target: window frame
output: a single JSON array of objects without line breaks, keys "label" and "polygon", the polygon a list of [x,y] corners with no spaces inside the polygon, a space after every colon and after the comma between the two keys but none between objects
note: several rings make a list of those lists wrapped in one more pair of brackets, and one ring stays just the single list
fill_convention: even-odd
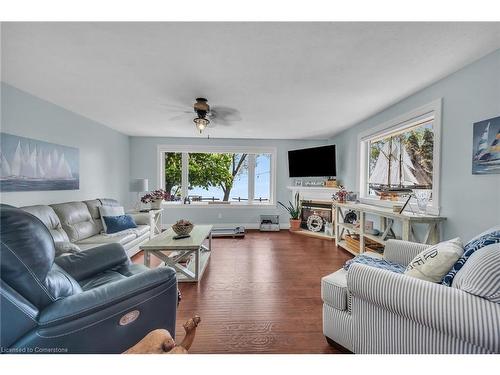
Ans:
[{"label": "window frame", "polygon": [[[414,126],[416,122],[420,121],[428,117],[433,116],[433,131],[434,135],[433,154],[433,176],[432,199],[427,208],[427,213],[435,215],[439,215],[440,211],[440,190],[441,148],[442,108],[442,97],[429,103],[383,123],[382,123],[358,134],[357,151],[357,164],[356,185],[359,190],[359,198],[360,202],[380,206],[390,207],[395,203],[390,201],[381,200],[368,195],[368,188],[369,148],[370,140]],[[413,203],[411,205],[414,212],[418,212],[417,204]]]},{"label": "window frame", "polygon": [[[211,208],[237,208],[260,207],[276,208],[276,169],[277,147],[271,147],[233,146],[183,145],[158,145],[157,150],[157,158],[158,184],[159,188],[163,189],[165,185],[165,159],[164,154],[169,152],[182,154],[182,182],[181,202],[164,202],[163,204],[179,207],[189,207],[198,208],[202,207]],[[184,197],[188,195],[188,180],[189,182],[188,169],[188,153],[224,153],[271,154],[270,197],[269,202],[252,201],[255,189],[255,158],[249,158],[248,187],[249,200],[246,202],[215,203],[192,202],[190,205],[183,204]]]}]

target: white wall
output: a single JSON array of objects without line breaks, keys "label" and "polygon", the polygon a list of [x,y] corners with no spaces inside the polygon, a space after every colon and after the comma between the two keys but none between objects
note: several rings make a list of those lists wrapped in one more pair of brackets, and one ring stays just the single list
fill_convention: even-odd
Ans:
[{"label": "white wall", "polygon": [[[224,146],[250,146],[277,147],[277,162],[276,191],[277,201],[288,201],[291,197],[291,192],[285,188],[289,184],[287,151],[289,150],[327,144],[327,140],[276,140],[254,139],[218,139],[196,138],[171,138],[149,137],[131,137],[130,144],[130,172],[131,178],[149,178],[149,189],[153,190],[159,186],[158,176],[157,145],[201,145]],[[251,207],[239,208],[214,206],[204,207],[188,206],[177,207],[166,206],[163,218],[164,225],[170,224],[181,218],[185,218],[197,223],[210,223],[218,226],[233,225],[251,225],[256,226],[259,222],[259,214],[281,214],[280,222],[288,226],[288,215],[281,208]]]},{"label": "white wall", "polygon": [[448,218],[444,226],[444,238],[459,236],[466,241],[483,230],[500,223],[500,174],[488,175],[472,175],[471,168],[473,123],[500,115],[500,49],[491,54],[413,95],[332,138],[329,142],[337,145],[337,172],[339,180],[350,190],[360,191],[356,185],[357,157],[357,140],[360,132],[390,120],[441,97],[443,98],[441,151],[441,214]]},{"label": "white wall", "polygon": [[2,82],[1,87],[1,131],[11,134],[78,148],[80,152],[80,190],[52,191],[20,192],[3,192],[0,197],[1,202],[17,206],[52,203],[108,197],[124,201],[128,198],[129,182],[129,137],[98,123],[29,94]]}]

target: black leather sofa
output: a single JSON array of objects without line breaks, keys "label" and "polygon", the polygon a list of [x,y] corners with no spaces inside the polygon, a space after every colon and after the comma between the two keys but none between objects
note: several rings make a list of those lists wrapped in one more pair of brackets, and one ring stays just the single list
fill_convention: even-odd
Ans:
[{"label": "black leather sofa", "polygon": [[55,251],[53,239],[48,230],[38,218],[20,209],[2,204],[0,208],[0,239],[1,243],[0,272],[1,279],[0,290],[0,345],[4,353],[120,353],[132,346],[152,330],[159,328],[167,329],[173,336],[175,331],[177,300],[177,281],[174,269],[163,267],[150,270],[144,266],[131,263],[121,244],[108,244],[74,254],[54,258]]}]

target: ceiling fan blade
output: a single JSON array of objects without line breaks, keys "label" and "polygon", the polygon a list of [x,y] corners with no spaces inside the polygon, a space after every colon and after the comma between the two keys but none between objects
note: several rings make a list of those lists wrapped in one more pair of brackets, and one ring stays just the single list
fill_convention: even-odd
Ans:
[{"label": "ceiling fan blade", "polygon": [[193,113],[189,112],[185,112],[185,113],[180,114],[172,117],[167,120],[172,121],[174,121],[188,119],[191,117],[194,118],[194,117]]},{"label": "ceiling fan blade", "polygon": [[220,120],[228,122],[235,121],[241,121],[242,119],[239,111],[236,109],[228,107],[218,106],[216,106],[211,108],[209,116],[212,118],[216,118]]}]

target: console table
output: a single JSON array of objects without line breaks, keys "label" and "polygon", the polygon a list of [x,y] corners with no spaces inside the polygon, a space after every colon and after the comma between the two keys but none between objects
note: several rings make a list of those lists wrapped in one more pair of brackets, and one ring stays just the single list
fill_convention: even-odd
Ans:
[{"label": "console table", "polygon": [[[389,208],[360,203],[347,202],[345,203],[333,202],[333,207],[335,211],[335,233],[338,245],[350,252],[356,255],[364,251],[365,247],[365,240],[368,239],[384,245],[391,235],[395,237],[393,229],[393,224],[397,221],[401,221],[402,234],[401,239],[403,240],[429,244],[434,244],[438,243],[440,239],[441,223],[446,219],[445,217],[414,213],[408,212],[398,213]],[[380,217],[380,227],[381,235],[376,236],[365,232],[366,215],[375,215]],[[344,233],[359,235],[359,252],[355,252],[348,248],[343,237]],[[349,223],[344,222],[345,213],[350,210],[356,212],[358,219],[359,227]],[[423,224],[426,228],[424,238],[420,238],[415,228],[414,224]]]}]

